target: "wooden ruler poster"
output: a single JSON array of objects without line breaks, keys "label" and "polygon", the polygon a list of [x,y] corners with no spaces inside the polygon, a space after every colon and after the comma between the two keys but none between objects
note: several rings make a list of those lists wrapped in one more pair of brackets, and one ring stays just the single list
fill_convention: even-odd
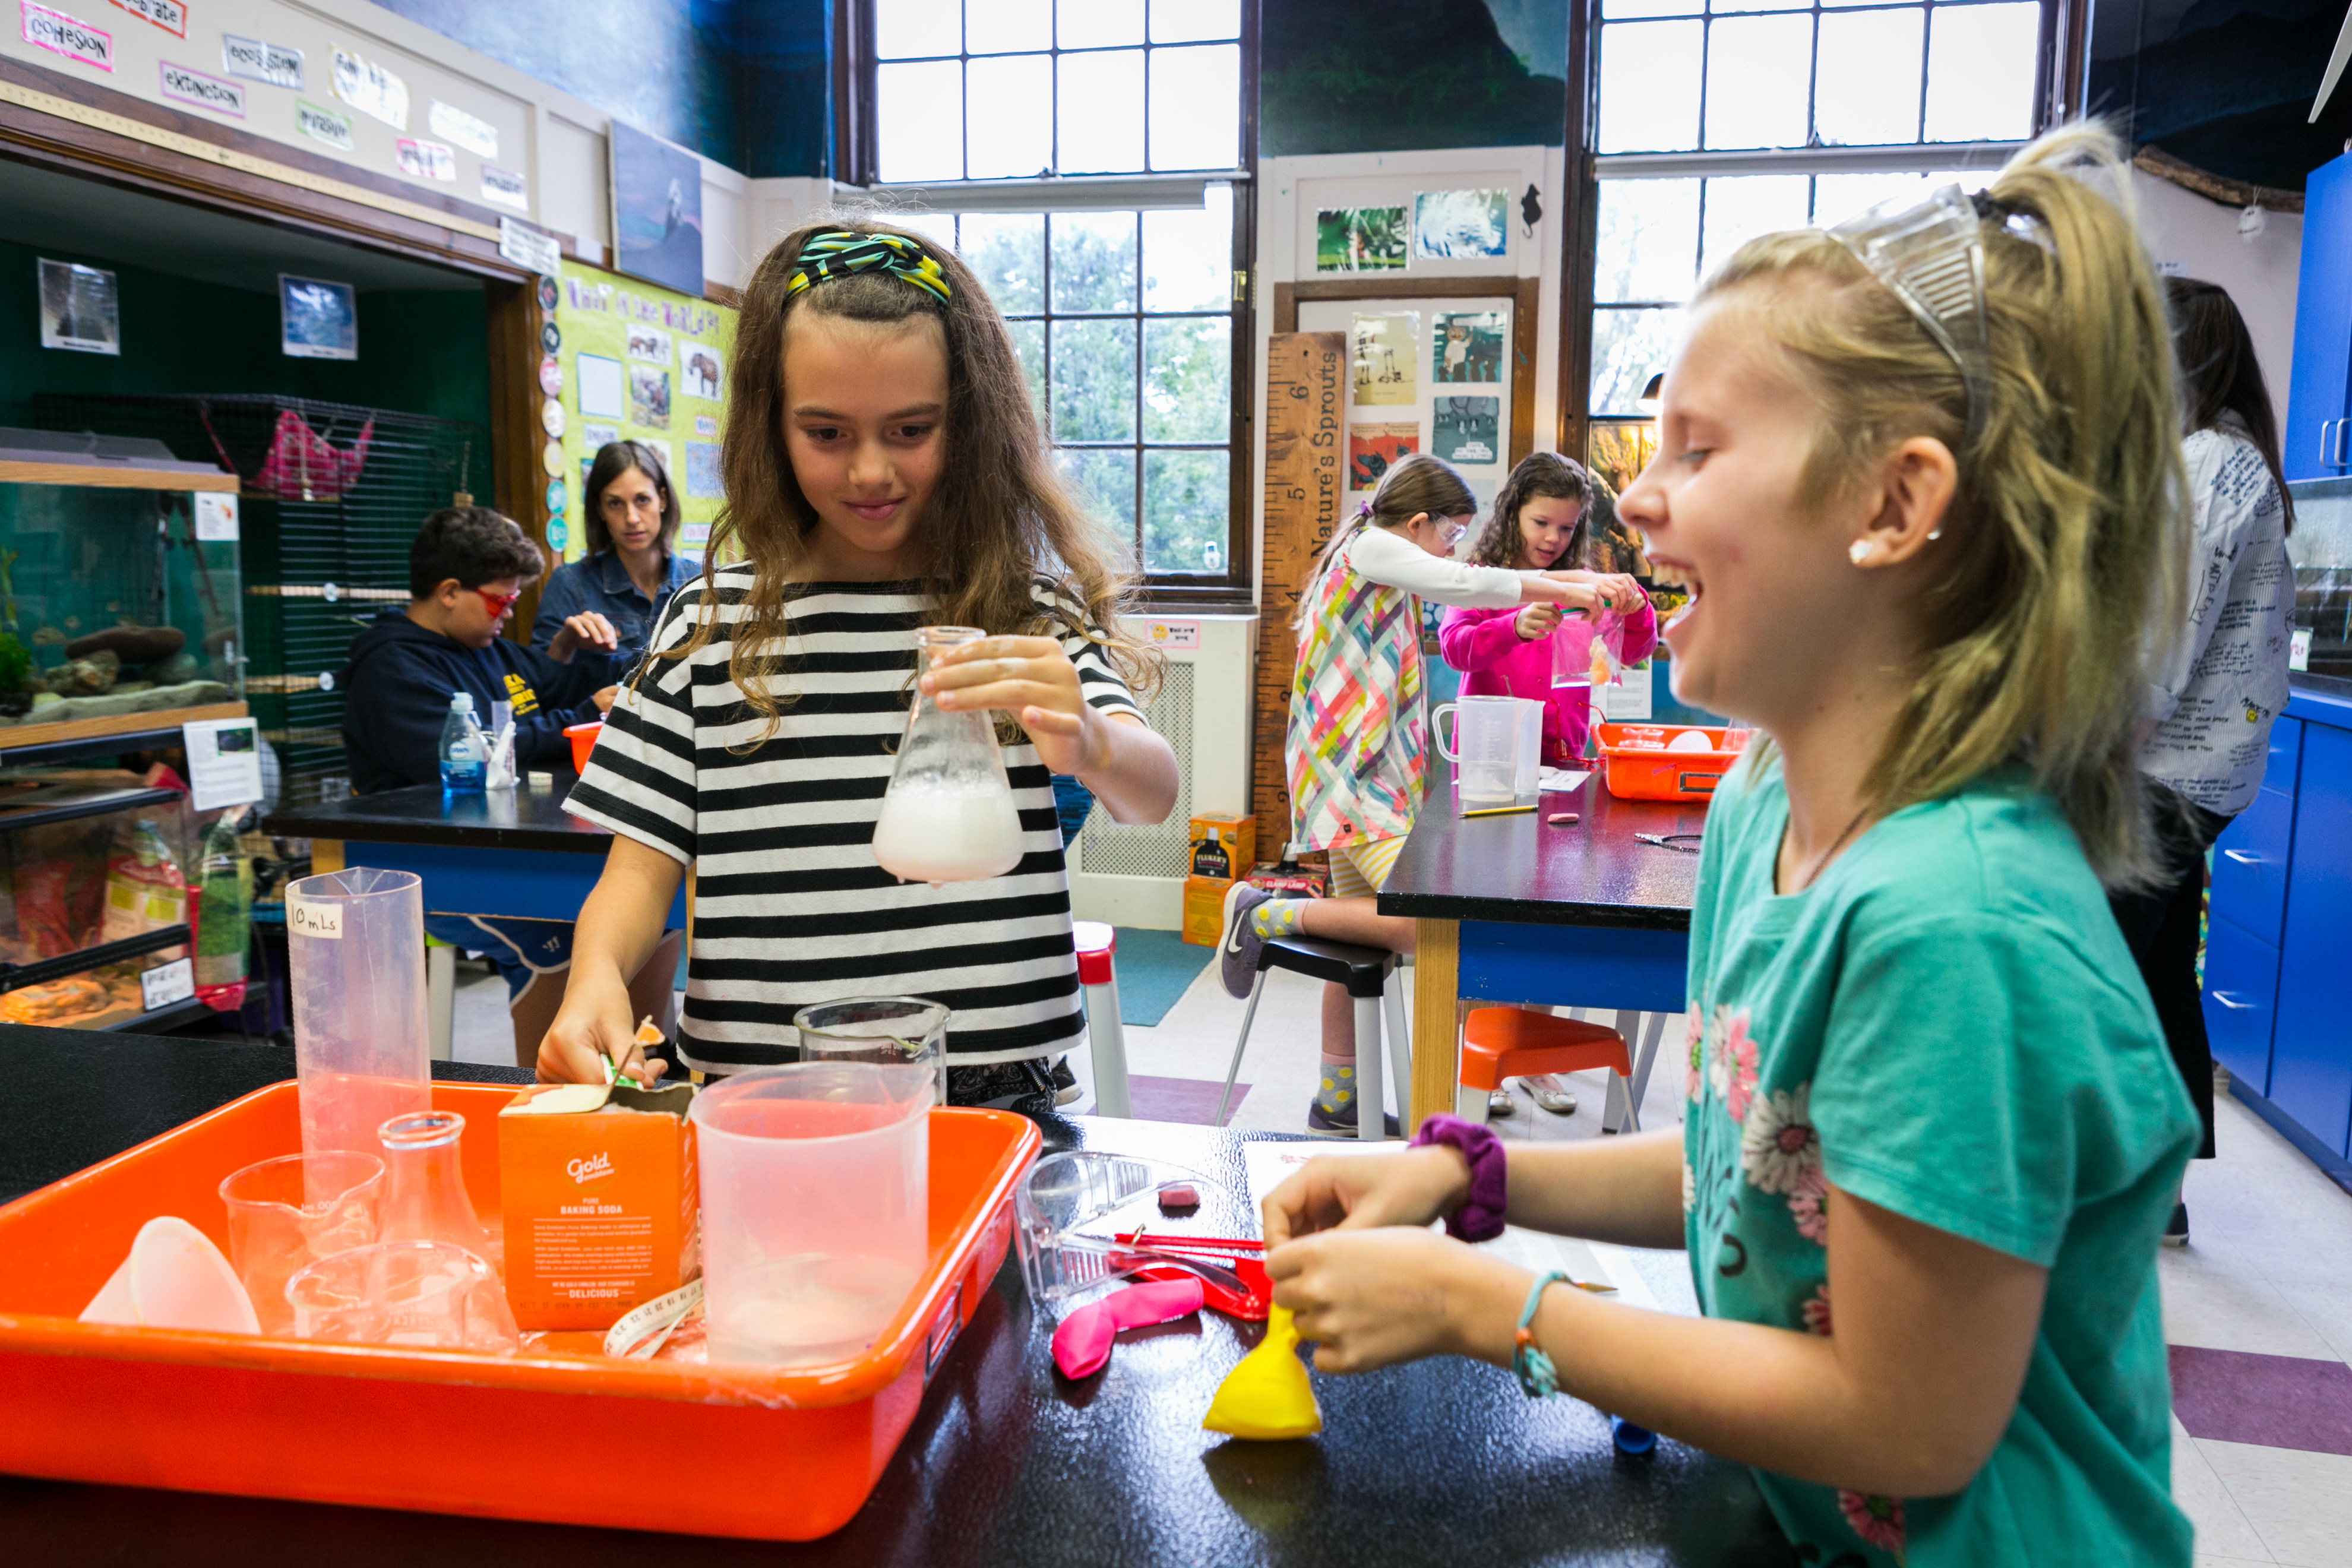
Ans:
[{"label": "wooden ruler poster", "polygon": [[1265,858],[1277,859],[1292,828],[1284,751],[1297,646],[1295,624],[1302,587],[1316,557],[1339,526],[1344,485],[1345,425],[1348,380],[1346,334],[1336,332],[1276,333],[1270,340],[1266,365],[1265,502],[1253,769],[1253,806]]}]

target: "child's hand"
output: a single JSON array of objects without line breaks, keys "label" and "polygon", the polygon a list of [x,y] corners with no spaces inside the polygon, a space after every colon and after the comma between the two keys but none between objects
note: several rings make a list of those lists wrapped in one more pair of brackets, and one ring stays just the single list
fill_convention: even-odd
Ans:
[{"label": "child's hand", "polygon": [[[1427,1230],[1386,1227],[1310,1237],[1269,1249],[1265,1259],[1276,1303],[1294,1312],[1300,1337],[1317,1343],[1313,1364],[1326,1373],[1359,1373],[1436,1353],[1468,1353],[1489,1337],[1493,1320],[1508,1329],[1527,1288],[1525,1271]],[[1332,1163],[1391,1164],[1392,1160],[1334,1160]]]},{"label": "child's hand", "polygon": [[1265,1242],[1269,1252],[1293,1238],[1325,1230],[1424,1226],[1460,1206],[1469,1193],[1469,1168],[1461,1154],[1442,1144],[1376,1160],[1336,1155],[1317,1158],[1270,1193],[1262,1205]]},{"label": "child's hand", "polygon": [[945,711],[1003,710],[1013,712],[1050,772],[1078,777],[1098,771],[1109,761],[1109,742],[1101,727],[1108,721],[1084,701],[1077,671],[1057,639],[1048,637],[990,637],[939,653],[919,685]]},{"label": "child's hand", "polygon": [[1645,595],[1638,583],[1631,576],[1616,574],[1599,574],[1580,570],[1566,570],[1543,573],[1544,578],[1571,591],[1564,601],[1571,606],[1593,610],[1604,606],[1621,612],[1632,611],[1644,602]]},{"label": "child's hand", "polygon": [[650,1088],[668,1066],[659,1058],[647,1060],[636,1040],[626,984],[609,969],[601,973],[576,964],[569,976],[563,1004],[541,1045],[536,1063],[536,1077],[541,1083],[605,1083],[604,1063],[615,1063],[618,1076],[627,1076]]},{"label": "child's hand", "polygon": [[1541,603],[1523,606],[1515,616],[1515,628],[1518,637],[1525,641],[1538,641],[1551,635],[1561,620],[1561,612],[1558,605]]}]

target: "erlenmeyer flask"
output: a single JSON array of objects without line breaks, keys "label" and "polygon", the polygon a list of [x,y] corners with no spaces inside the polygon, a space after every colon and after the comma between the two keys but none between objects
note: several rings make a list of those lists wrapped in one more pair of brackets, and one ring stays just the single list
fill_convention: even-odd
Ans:
[{"label": "erlenmeyer flask", "polygon": [[[1022,830],[990,714],[979,711],[942,711],[917,688],[913,694],[907,725],[876,826],[871,849],[879,866],[904,880],[938,884],[994,877],[1013,869],[1023,858]],[[985,637],[977,627],[939,626],[919,629],[920,673],[939,652]]]},{"label": "erlenmeyer flask", "polygon": [[381,1238],[384,1241],[421,1241],[450,1243],[474,1254],[503,1277],[503,1247],[482,1224],[463,1180],[459,1144],[466,1120],[456,1112],[427,1111],[390,1118],[379,1129],[388,1181]]}]

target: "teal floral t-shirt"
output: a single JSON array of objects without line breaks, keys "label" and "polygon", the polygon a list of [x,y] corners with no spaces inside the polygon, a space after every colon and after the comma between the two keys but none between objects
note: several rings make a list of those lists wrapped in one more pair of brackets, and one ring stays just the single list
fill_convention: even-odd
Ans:
[{"label": "teal floral t-shirt", "polygon": [[1801,893],[1777,896],[1773,873],[1788,808],[1777,763],[1735,770],[1709,806],[1691,934],[1684,1189],[1688,1251],[1698,1299],[1707,1315],[1830,1336],[1837,1328],[1824,1253],[1832,1189],[2049,1269],[2043,1316],[2016,1411],[1990,1459],[1966,1489],[1947,1498],[1870,1497],[1758,1470],[1758,1483],[1803,1562],[1826,1567],[2190,1563],[2192,1527],[2169,1498],[2168,1383],[2156,1276],[2158,1240],[2200,1129],[2137,970],[2063,815],[2019,772],[2002,773],[1874,825]]}]

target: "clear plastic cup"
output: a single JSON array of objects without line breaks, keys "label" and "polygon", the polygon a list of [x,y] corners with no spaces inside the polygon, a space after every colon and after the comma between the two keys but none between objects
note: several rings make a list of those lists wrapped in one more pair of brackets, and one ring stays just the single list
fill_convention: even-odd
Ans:
[{"label": "clear plastic cup", "polygon": [[920,1277],[928,1257],[928,1120],[932,1074],[919,1068],[823,1060],[766,1068],[732,1077],[697,1094],[690,1113],[697,1129],[709,1360],[715,1362],[817,1366],[863,1353],[898,1314]]},{"label": "clear plastic cup", "polygon": [[945,1042],[952,1014],[945,1005],[917,997],[856,997],[802,1008],[794,1016],[803,1061],[863,1061],[888,1067],[908,1066],[929,1068],[933,1075],[933,1104],[947,1104]]},{"label": "clear plastic cup", "polygon": [[377,1128],[390,1117],[429,1109],[429,1034],[426,1011],[421,881],[414,873],[353,868],[295,880],[286,889],[289,963],[304,1152],[378,1152]]},{"label": "clear plastic cup", "polygon": [[288,1279],[313,1261],[379,1241],[386,1184],[383,1163],[369,1154],[330,1152],[278,1157],[244,1167],[223,1181],[218,1190],[226,1208],[231,1261],[250,1300],[263,1333],[282,1336],[293,1332],[293,1316],[283,1294]]},{"label": "clear plastic cup", "polygon": [[297,1336],[305,1340],[511,1354],[520,1349],[520,1338],[496,1273],[467,1249],[445,1243],[394,1240],[320,1258],[294,1274],[284,1289]]}]

